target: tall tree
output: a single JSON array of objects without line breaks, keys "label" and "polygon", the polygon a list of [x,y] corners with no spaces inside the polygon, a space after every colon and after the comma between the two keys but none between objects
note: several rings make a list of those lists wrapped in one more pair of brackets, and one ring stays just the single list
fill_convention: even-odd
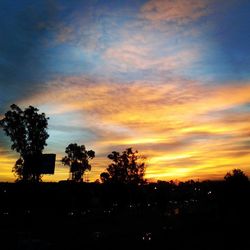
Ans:
[{"label": "tall tree", "polygon": [[109,153],[108,158],[113,161],[112,162],[108,167],[106,172],[102,173],[100,177],[101,177],[102,182],[122,183],[127,184],[137,184],[135,185],[141,184],[145,181],[144,180],[143,178],[145,173],[145,165],[144,161],[145,157],[139,155],[137,151],[133,151],[133,149],[132,148],[128,148],[120,154],[119,152],[113,151],[110,155]]},{"label": "tall tree", "polygon": [[85,171],[87,170],[91,171],[91,165],[89,164],[89,160],[94,158],[96,153],[92,150],[86,150],[85,146],[83,145],[79,145],[75,144],[69,144],[66,148],[65,153],[68,155],[63,158],[62,159],[62,163],[70,167],[70,172],[72,175],[72,180],[78,182],[82,181],[82,177]]},{"label": "tall tree", "polygon": [[39,114],[37,108],[30,106],[23,110],[15,104],[12,104],[9,111],[7,112],[2,120],[0,120],[0,127],[2,127],[5,132],[7,136],[9,136],[12,142],[11,148],[19,153],[20,157],[17,161],[12,171],[17,175],[18,179],[23,180],[32,180],[37,181],[41,179],[41,175],[35,163],[35,159],[36,159],[41,155],[43,150],[46,145],[46,141],[50,135],[47,132],[48,123],[48,119],[44,113]]}]

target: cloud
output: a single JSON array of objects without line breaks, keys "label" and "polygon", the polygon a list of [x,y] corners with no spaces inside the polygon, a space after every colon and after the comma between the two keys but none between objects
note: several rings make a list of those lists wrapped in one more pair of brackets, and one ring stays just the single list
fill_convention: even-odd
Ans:
[{"label": "cloud", "polygon": [[204,1],[194,0],[151,0],[144,5],[141,9],[141,17],[153,21],[162,21],[178,23],[183,24],[198,20],[200,18],[208,14],[208,5],[209,1],[205,0]]},{"label": "cloud", "polygon": [[[119,132],[119,128],[124,132],[126,128],[128,133],[138,125],[142,130],[155,124],[157,132],[160,132],[159,125],[163,126],[166,124],[169,130],[177,128],[184,133],[197,132],[208,132],[214,129],[213,133],[219,133],[230,129],[230,124],[217,128],[213,126],[213,122],[218,122],[218,116],[216,112],[221,112],[225,111],[225,115],[220,118],[226,122],[230,116],[226,111],[231,108],[249,102],[250,85],[246,83],[219,85],[206,85],[195,82],[182,79],[165,82],[160,81],[153,83],[146,81],[138,81],[127,83],[114,82],[114,81],[90,79],[82,77],[70,77],[56,80],[48,83],[47,88],[44,92],[38,95],[34,95],[31,99],[25,99],[22,103],[34,103],[48,110],[50,115],[63,114],[74,112],[78,114],[77,121],[71,120],[70,122],[80,126],[80,118],[87,120],[86,124],[93,125],[98,118],[100,123],[106,123],[109,130],[113,130]],[[195,124],[193,118],[199,118]]]},{"label": "cloud", "polygon": [[[46,45],[51,48],[55,48],[62,53],[58,53],[56,63],[62,64],[64,68],[67,61],[77,66],[74,68],[67,67],[67,69],[82,71],[87,67],[94,75],[113,75],[122,78],[124,73],[134,73],[136,78],[141,73],[144,78],[159,77],[159,74],[179,75],[183,75],[186,71],[200,60],[200,55],[201,45],[193,46],[193,41],[190,41],[192,37],[199,37],[200,29],[190,27],[187,29],[177,25],[167,24],[159,24],[155,25],[150,21],[141,17],[142,14],[135,11],[131,6],[125,9],[117,9],[112,13],[109,8],[95,8],[86,2],[86,4],[80,5],[72,11],[68,5],[57,11],[56,18],[52,18],[47,21],[46,20],[37,24],[37,28],[47,32],[46,41]],[[147,9],[145,6],[153,4],[154,1],[145,5],[141,10]],[[61,71],[60,66],[57,71]],[[64,18],[60,18],[62,14]]]},{"label": "cloud", "polygon": [[[97,156],[93,163],[93,178],[97,178],[98,173],[104,169],[107,164],[106,154],[113,150],[122,150],[129,146],[136,147],[149,158],[147,174],[150,178],[157,177],[168,178],[175,173],[180,178],[215,176],[210,173],[216,171],[217,177],[234,165],[244,168],[250,162],[247,150],[249,146],[249,112],[250,85],[249,81],[227,81],[224,79],[248,79],[243,75],[236,72],[242,63],[237,63],[244,53],[235,42],[231,44],[231,36],[247,43],[247,39],[240,39],[238,26],[245,27],[238,16],[241,12],[233,17],[241,21],[235,24],[235,30],[225,41],[224,32],[231,25],[227,17],[234,13],[234,2],[228,10],[227,3],[218,3],[213,1],[177,0],[151,0],[140,6],[141,2],[117,1],[102,4],[98,2],[78,1],[73,5],[61,0],[32,4],[28,0],[16,5],[5,2],[0,6],[7,11],[0,16],[2,38],[0,44],[2,50],[0,83],[0,118],[13,101],[23,107],[30,105],[37,106],[50,117],[49,130],[48,152],[56,152],[60,160],[67,144],[76,141],[96,150]],[[59,167],[58,175],[62,177],[67,169]],[[1,148],[9,149],[9,145],[5,140]],[[210,15],[215,5],[218,10]],[[222,30],[224,39],[219,38]],[[221,39],[223,48],[218,47]],[[224,75],[223,84],[219,79]],[[229,58],[234,54],[233,61]],[[224,46],[229,42],[230,46]]]},{"label": "cloud", "polygon": [[96,179],[97,173],[103,171],[108,162],[105,156],[113,150],[122,150],[128,147],[132,146],[147,156],[148,169],[147,174],[148,178],[167,178],[175,172],[178,178],[190,178],[199,174],[199,178],[207,178],[214,167],[218,168],[218,176],[235,166],[245,169],[249,160],[247,150],[250,145],[245,143],[249,138],[248,130],[249,126],[248,111],[242,112],[238,121],[228,123],[238,109],[249,102],[250,94],[250,86],[249,82],[230,83],[222,85],[208,85],[189,80],[177,79],[170,81],[159,81],[154,83],[146,81],[136,81],[127,83],[81,77],[66,77],[48,83],[44,91],[27,99],[18,101],[23,106],[30,104],[37,106],[51,118],[50,124],[53,128],[51,136],[55,141],[59,138],[52,134],[60,130],[60,148],[62,152],[66,144],[75,139],[93,149],[97,151],[97,157],[94,163],[94,171],[91,178]]},{"label": "cloud", "polygon": [[198,50],[186,49],[181,51],[177,51],[170,53],[162,51],[161,55],[157,55],[154,47],[144,46],[139,43],[135,44],[123,43],[116,47],[112,47],[106,50],[104,57],[114,68],[123,71],[127,71],[148,70],[152,71],[155,70],[159,72],[163,71],[167,71],[172,73],[178,71],[183,70],[184,68],[189,66],[193,63],[198,60]]}]

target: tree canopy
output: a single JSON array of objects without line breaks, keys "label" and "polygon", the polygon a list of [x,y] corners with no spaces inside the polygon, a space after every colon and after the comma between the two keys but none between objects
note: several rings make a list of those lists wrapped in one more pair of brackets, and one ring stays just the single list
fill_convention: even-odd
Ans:
[{"label": "tree canopy", "polygon": [[72,180],[78,182],[82,181],[82,177],[85,171],[87,170],[91,171],[91,165],[89,164],[89,160],[94,158],[96,153],[92,150],[86,150],[85,146],[83,145],[79,145],[75,144],[69,144],[66,148],[65,153],[68,155],[62,158],[62,163],[70,167],[70,172],[72,175]]},{"label": "tree canopy", "polygon": [[247,176],[242,170],[238,169],[233,169],[232,172],[228,172],[225,176],[224,178],[228,183],[233,184],[243,184],[248,182],[248,178]]},{"label": "tree canopy", "polygon": [[139,155],[137,150],[133,151],[133,148],[129,148],[127,149],[121,153],[114,151],[110,154],[109,153],[108,157],[113,162],[108,166],[107,170],[108,171],[101,174],[100,177],[103,183],[104,182],[120,183],[127,184],[136,184],[136,185],[140,184],[144,182],[143,178],[145,173],[145,165],[144,161],[145,157]]},{"label": "tree canopy", "polygon": [[12,104],[9,111],[6,112],[4,118],[0,121],[0,125],[3,129],[7,136],[9,136],[12,142],[11,148],[19,153],[20,157],[13,168],[13,171],[20,180],[39,180],[41,176],[35,165],[26,164],[28,161],[31,162],[31,158],[35,159],[37,156],[41,155],[43,150],[46,145],[46,140],[48,139],[49,135],[47,131],[48,123],[48,119],[44,113],[39,114],[37,108],[30,106],[23,110],[18,106],[16,104]]}]

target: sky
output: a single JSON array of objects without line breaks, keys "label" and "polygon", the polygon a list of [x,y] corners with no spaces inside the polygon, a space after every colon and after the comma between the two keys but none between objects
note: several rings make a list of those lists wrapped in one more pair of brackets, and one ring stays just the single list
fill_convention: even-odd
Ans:
[{"label": "sky", "polygon": [[[138,150],[140,154],[146,156],[146,179],[151,180],[189,180],[222,179],[227,172],[235,168],[240,168],[250,176],[250,1],[246,0],[80,0],[68,1],[64,0],[1,0],[0,8],[0,120],[13,102],[23,108],[33,105],[50,117],[48,128],[49,137],[47,146],[44,152],[57,154],[56,174],[42,177],[44,181],[66,180],[69,176],[69,169],[60,163],[67,145],[71,143],[83,144],[96,152],[96,157],[91,161],[92,171],[87,174],[91,181],[98,179],[110,162],[106,156],[113,151],[121,151],[131,147]],[[10,149],[10,139],[0,130],[0,181],[14,181],[15,177],[11,170],[19,155]]]}]

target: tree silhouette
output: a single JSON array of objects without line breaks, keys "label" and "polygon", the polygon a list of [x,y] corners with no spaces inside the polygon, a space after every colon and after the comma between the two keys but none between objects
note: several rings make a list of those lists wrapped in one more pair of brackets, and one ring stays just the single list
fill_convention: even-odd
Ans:
[{"label": "tree silhouette", "polygon": [[22,180],[24,173],[24,160],[21,158],[19,158],[15,163],[14,168],[13,166],[12,171],[17,178],[16,181],[18,181]]},{"label": "tree silhouette", "polygon": [[228,183],[233,184],[243,184],[248,182],[248,178],[247,176],[242,170],[238,169],[233,169],[232,172],[228,172],[225,176],[224,178]]},{"label": "tree silhouette", "polygon": [[127,184],[136,184],[136,185],[140,184],[144,182],[143,178],[145,173],[145,163],[142,161],[146,158],[139,155],[138,156],[138,151],[133,151],[132,148],[128,148],[120,154],[119,152],[114,151],[110,154],[107,157],[113,161],[109,166],[108,165],[107,172],[103,172],[100,176],[102,182],[122,183]]},{"label": "tree silhouette", "polygon": [[89,163],[89,159],[93,159],[95,156],[95,152],[92,150],[87,151],[84,145],[79,145],[75,144],[69,144],[66,148],[65,152],[67,155],[62,159],[62,163],[70,167],[70,172],[72,175],[72,180],[78,182],[82,181],[82,177],[85,171],[87,170],[91,171],[91,166]]},{"label": "tree silhouette", "polygon": [[102,183],[108,183],[110,181],[110,177],[109,173],[105,172],[104,172],[100,174],[100,178]]},{"label": "tree silhouette", "polygon": [[19,153],[20,153],[20,158],[17,160],[15,165],[12,170],[18,178],[20,180],[31,180],[38,181],[41,179],[41,175],[38,170],[36,166],[36,159],[41,155],[43,150],[46,145],[46,141],[49,136],[47,132],[48,120],[44,113],[39,114],[38,109],[31,106],[23,110],[15,104],[12,104],[9,111],[6,113],[4,118],[0,121],[0,125],[3,129],[8,137],[9,136],[12,142],[11,148]]}]

